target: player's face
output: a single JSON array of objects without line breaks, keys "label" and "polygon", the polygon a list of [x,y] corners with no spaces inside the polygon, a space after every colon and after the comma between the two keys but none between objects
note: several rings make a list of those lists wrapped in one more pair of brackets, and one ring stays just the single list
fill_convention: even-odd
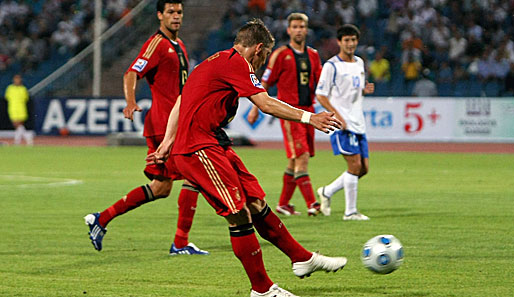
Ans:
[{"label": "player's face", "polygon": [[290,37],[291,41],[292,41],[298,44],[305,42],[307,34],[307,23],[302,20],[292,20],[288,28],[287,27],[287,32]]},{"label": "player's face", "polygon": [[163,26],[171,32],[175,33],[179,31],[182,23],[183,13],[183,9],[182,4],[178,3],[166,3],[163,12],[158,12],[158,17],[160,21],[162,26]]},{"label": "player's face", "polygon": [[353,35],[349,35],[347,36],[342,36],[341,40],[338,40],[338,42],[341,52],[349,56],[353,56],[357,47],[358,43],[358,39],[357,36]]}]

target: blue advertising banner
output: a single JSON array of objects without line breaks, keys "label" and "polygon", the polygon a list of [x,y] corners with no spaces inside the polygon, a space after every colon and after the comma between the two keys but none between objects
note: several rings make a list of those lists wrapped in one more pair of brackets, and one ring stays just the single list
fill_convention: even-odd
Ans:
[{"label": "blue advertising banner", "polygon": [[123,110],[126,105],[125,99],[119,98],[38,98],[34,103],[35,132],[39,135],[54,135],[59,134],[62,129],[66,129],[68,133],[75,135],[104,135],[119,132],[138,132],[143,130],[145,112],[151,107],[151,99],[142,99],[137,101],[138,105],[145,111],[134,113],[134,120],[132,121],[124,118]]}]

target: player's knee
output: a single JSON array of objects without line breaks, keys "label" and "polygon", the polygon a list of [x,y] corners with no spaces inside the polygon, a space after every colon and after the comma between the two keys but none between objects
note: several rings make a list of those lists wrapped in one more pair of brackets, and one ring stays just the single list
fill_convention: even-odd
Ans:
[{"label": "player's knee", "polygon": [[171,182],[155,182],[157,183],[152,182],[151,185],[152,192],[155,199],[165,198],[169,196],[171,192],[172,184]]}]

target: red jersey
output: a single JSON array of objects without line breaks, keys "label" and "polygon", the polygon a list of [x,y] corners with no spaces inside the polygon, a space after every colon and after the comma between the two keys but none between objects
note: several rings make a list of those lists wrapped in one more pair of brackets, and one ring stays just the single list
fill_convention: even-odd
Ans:
[{"label": "red jersey", "polygon": [[238,107],[239,97],[247,97],[265,91],[255,74],[252,65],[233,48],[215,54],[204,61],[193,70],[183,90],[178,123],[178,130],[172,152],[175,155],[192,153],[206,147],[218,145],[229,145],[230,141],[222,129],[232,120],[236,113]]},{"label": "red jersey", "polygon": [[145,77],[150,87],[152,95],[152,106],[146,115],[144,126],[144,135],[145,137],[165,134],[168,117],[176,101],[187,78],[188,72],[188,58],[185,46],[181,40],[177,38],[176,42],[172,41],[159,30],[146,41],[138,55],[129,68],[127,72],[131,71],[136,72],[138,79]]},{"label": "red jersey", "polygon": [[277,48],[271,55],[266,69],[262,77],[262,81],[267,83],[270,86],[277,85],[278,91],[277,98],[295,107],[304,109],[314,104],[315,92],[316,85],[319,79],[322,67],[318,52],[314,48],[306,47],[303,53],[297,53],[288,45]]}]

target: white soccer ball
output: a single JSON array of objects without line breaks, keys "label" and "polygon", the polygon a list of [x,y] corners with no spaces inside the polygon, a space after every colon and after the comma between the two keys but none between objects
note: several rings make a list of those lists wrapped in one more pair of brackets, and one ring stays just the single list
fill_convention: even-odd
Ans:
[{"label": "white soccer ball", "polygon": [[365,267],[376,273],[383,274],[388,274],[399,268],[399,266],[403,263],[404,253],[402,245],[396,237],[392,235],[378,235],[369,240],[364,244],[361,256],[361,259]]}]

